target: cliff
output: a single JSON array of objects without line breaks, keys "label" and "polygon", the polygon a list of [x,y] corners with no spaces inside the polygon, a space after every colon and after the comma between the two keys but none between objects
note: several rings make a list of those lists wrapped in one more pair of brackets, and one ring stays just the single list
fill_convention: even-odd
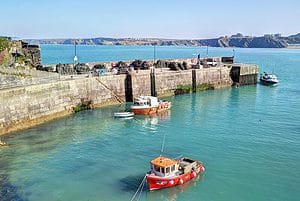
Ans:
[{"label": "cliff", "polygon": [[32,39],[27,39],[26,41],[32,44],[73,44],[75,43],[85,45],[146,45],[175,46],[200,46],[223,47],[229,47],[252,48],[284,48],[291,44],[300,44],[300,34],[292,35],[287,37],[283,37],[279,34],[267,34],[263,36],[258,37],[244,36],[239,33],[229,37],[227,36],[223,36],[218,38],[208,39],[189,40],[187,39],[170,39],[148,38],[141,39],[129,38],[105,38],[101,37],[97,38],[79,39],[42,39],[38,40]]},{"label": "cliff", "polygon": [[20,40],[16,41],[12,41],[9,37],[0,37],[0,66],[7,67],[16,67],[35,68],[41,65],[40,56],[40,47],[37,45],[31,45],[25,42]]},{"label": "cliff", "polygon": [[287,36],[287,43],[292,44],[300,44],[300,33],[297,33],[299,34],[289,36],[288,38]]}]

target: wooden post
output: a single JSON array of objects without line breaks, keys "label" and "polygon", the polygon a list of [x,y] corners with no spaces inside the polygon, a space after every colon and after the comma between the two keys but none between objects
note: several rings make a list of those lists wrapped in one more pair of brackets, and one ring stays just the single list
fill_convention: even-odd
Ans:
[{"label": "wooden post", "polygon": [[194,68],[192,71],[192,92],[195,93],[196,93],[196,85],[197,87],[196,78],[196,71]]},{"label": "wooden post", "polygon": [[155,82],[155,69],[154,68],[150,70],[150,78],[151,92],[151,96],[157,96]]},{"label": "wooden post", "polygon": [[126,102],[133,102],[133,98],[132,83],[132,76],[131,74],[127,74],[125,80],[125,96]]}]

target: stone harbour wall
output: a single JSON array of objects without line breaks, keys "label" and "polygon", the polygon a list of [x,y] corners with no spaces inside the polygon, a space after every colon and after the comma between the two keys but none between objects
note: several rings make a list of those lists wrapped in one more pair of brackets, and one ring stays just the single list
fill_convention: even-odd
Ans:
[{"label": "stone harbour wall", "polygon": [[[73,112],[73,108],[85,101],[90,101],[93,108],[110,104],[117,104],[125,101],[127,92],[132,91],[132,97],[151,94],[150,70],[138,71],[134,71],[131,75],[121,74],[123,75],[108,75],[97,77],[89,77],[65,80],[48,83],[31,85],[22,87],[18,87],[0,90],[0,135],[26,128],[57,118],[67,115]],[[192,85],[192,70],[180,71],[161,71],[161,69],[156,69],[155,74],[155,79],[156,91],[158,96],[164,96],[173,95],[178,85]],[[216,87],[231,86],[232,82],[230,75],[230,67],[219,68],[195,69],[196,73],[196,80],[197,84],[207,83],[212,84]],[[131,84],[128,86],[128,78]]]},{"label": "stone harbour wall", "polygon": [[[173,93],[178,86],[179,85],[192,85],[192,70],[188,70],[184,71],[177,71],[170,73],[166,74],[157,72],[156,75],[156,91],[158,96],[162,96],[170,94],[174,94]],[[198,85],[206,83],[214,85],[215,88],[223,87],[227,87],[232,85],[232,81],[230,75],[230,68],[226,67],[221,67],[223,68],[213,68],[195,69],[196,73],[196,85]]]},{"label": "stone harbour wall", "polygon": [[[64,81],[60,81],[53,83],[33,85],[9,89],[0,90],[0,134],[3,134],[29,127],[72,113],[74,107],[80,104],[84,101],[92,101],[92,105],[99,106],[108,104],[117,103],[116,97],[104,85],[99,83],[98,79],[94,78],[87,78]],[[109,76],[101,78],[101,81],[107,85],[107,87],[112,89],[121,96],[124,91],[123,86],[121,83],[124,76]]]}]

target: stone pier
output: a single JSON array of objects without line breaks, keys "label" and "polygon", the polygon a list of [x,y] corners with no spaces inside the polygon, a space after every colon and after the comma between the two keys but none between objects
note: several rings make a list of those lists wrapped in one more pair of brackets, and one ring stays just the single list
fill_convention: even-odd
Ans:
[{"label": "stone pier", "polygon": [[60,80],[50,83],[45,83],[5,89],[0,90],[0,135],[26,128],[57,118],[64,116],[73,112],[73,108],[85,101],[90,101],[93,107],[97,107],[110,104],[116,104],[127,101],[132,101],[132,98],[141,95],[151,95],[151,86],[158,96],[167,96],[174,95],[174,92],[178,85],[197,85],[205,83],[212,84],[215,88],[222,87],[230,87],[234,82],[238,82],[242,84],[252,84],[256,83],[258,67],[254,65],[245,65],[239,66],[233,65],[233,67],[229,66],[223,67],[212,67],[210,68],[174,71],[155,69],[154,74],[154,83],[151,84],[150,70],[134,71],[129,75],[124,74],[118,75],[108,75],[96,77],[86,77],[64,80]]}]

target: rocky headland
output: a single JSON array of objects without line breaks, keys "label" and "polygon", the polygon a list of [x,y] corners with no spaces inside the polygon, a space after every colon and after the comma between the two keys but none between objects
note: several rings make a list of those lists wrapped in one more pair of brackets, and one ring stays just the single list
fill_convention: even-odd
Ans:
[{"label": "rocky headland", "polygon": [[96,38],[76,39],[30,39],[24,40],[32,44],[73,44],[75,43],[83,45],[148,45],[171,46],[200,46],[223,47],[228,47],[251,48],[286,48],[295,44],[300,44],[300,33],[295,35],[291,35],[286,37],[279,34],[266,34],[263,36],[245,36],[239,33],[231,36],[222,36],[217,38],[207,39],[170,39],[148,38],[106,38],[100,37]]}]

